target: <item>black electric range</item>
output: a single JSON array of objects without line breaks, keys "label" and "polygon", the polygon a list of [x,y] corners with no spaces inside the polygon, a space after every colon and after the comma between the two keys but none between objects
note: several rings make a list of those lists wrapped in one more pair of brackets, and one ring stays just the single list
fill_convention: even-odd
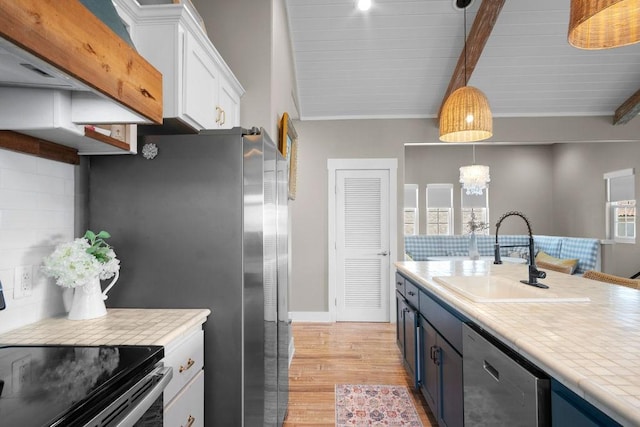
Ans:
[{"label": "black electric range", "polygon": [[38,427],[43,426],[83,426],[118,397],[133,382],[150,373],[164,356],[163,347],[157,346],[0,346],[0,426]]}]

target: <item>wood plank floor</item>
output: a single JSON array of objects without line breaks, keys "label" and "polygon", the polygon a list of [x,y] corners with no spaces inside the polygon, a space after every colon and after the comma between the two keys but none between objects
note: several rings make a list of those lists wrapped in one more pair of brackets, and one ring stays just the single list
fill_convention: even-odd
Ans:
[{"label": "wood plank floor", "polygon": [[289,399],[288,412],[284,426],[329,426],[335,424],[335,401],[334,388],[335,384],[373,384],[406,385],[411,392],[417,411],[425,427],[438,425],[419,392],[415,391],[410,385],[410,379],[403,368],[400,353],[395,340],[395,324],[385,323],[341,323],[293,323],[293,330],[295,353],[289,371]]}]

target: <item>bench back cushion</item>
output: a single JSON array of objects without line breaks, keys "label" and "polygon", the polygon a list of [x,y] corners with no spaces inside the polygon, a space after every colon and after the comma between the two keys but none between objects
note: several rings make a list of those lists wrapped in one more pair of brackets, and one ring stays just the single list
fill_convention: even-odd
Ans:
[{"label": "bench back cushion", "polygon": [[[598,239],[539,235],[534,235],[534,245],[536,253],[542,251],[556,258],[579,258],[575,273],[580,275],[589,269],[600,270],[600,243]],[[405,252],[415,261],[425,261],[428,257],[439,256],[468,256],[469,242],[469,235],[405,235]],[[529,239],[527,235],[504,235],[499,237],[502,256],[510,256],[516,251],[526,258],[528,253],[528,245]],[[478,249],[481,256],[494,256],[495,236],[477,235],[477,241]],[[503,246],[521,245],[521,248],[507,248]]]}]

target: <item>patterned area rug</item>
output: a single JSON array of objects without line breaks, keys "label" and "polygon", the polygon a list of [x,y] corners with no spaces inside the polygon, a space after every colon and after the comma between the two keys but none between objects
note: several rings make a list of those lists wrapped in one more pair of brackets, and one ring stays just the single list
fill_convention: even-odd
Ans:
[{"label": "patterned area rug", "polygon": [[353,426],[399,426],[422,427],[422,425],[407,388],[403,386],[379,385],[363,385],[339,384],[335,386],[336,410],[336,426],[340,427]]}]

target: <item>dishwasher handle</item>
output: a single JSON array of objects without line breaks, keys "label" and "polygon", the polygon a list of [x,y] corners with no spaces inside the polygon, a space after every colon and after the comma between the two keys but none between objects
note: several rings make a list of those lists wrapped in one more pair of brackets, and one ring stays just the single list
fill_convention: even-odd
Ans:
[{"label": "dishwasher handle", "polygon": [[499,377],[499,371],[495,368],[486,360],[484,360],[483,363],[483,367],[486,372],[498,382],[500,382]]}]

